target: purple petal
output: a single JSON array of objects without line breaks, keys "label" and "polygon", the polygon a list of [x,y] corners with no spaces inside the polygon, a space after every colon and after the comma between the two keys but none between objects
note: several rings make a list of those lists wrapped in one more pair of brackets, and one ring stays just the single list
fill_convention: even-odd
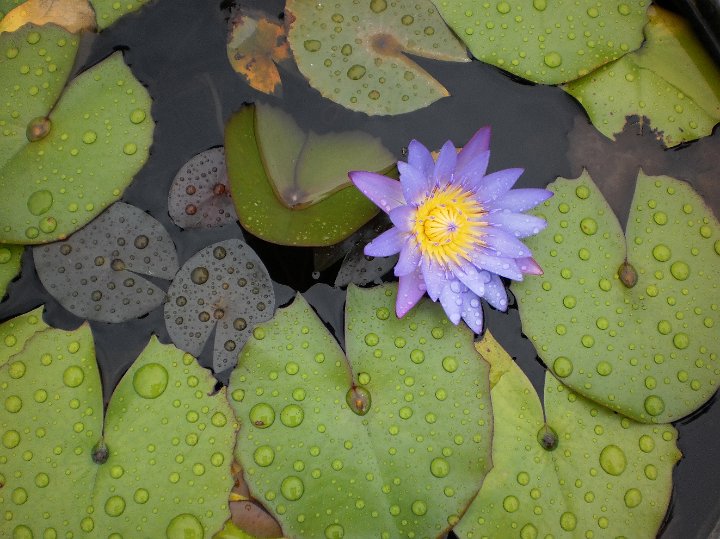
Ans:
[{"label": "purple petal", "polygon": [[515,260],[518,266],[523,274],[536,275],[541,275],[544,273],[542,269],[536,261],[531,256],[526,258],[522,258]]},{"label": "purple petal", "polygon": [[513,234],[515,237],[522,238],[537,234],[547,226],[547,222],[543,219],[535,216],[518,213],[514,213],[502,211],[500,212],[494,212],[484,217],[487,223],[501,227],[505,231]]},{"label": "purple petal", "polygon": [[398,293],[396,303],[396,314],[398,318],[402,318],[409,310],[416,305],[425,292],[425,287],[419,270],[412,273],[399,277]]},{"label": "purple petal", "polygon": [[507,193],[512,187],[523,172],[524,169],[516,168],[498,171],[470,182],[469,187],[476,192],[478,200],[482,203],[491,202]]},{"label": "purple petal", "polygon": [[420,170],[405,162],[399,161],[397,165],[400,175],[400,182],[402,186],[405,200],[409,203],[413,204],[417,204],[427,197],[431,187],[431,182],[430,177],[423,174]]},{"label": "purple petal", "polygon": [[516,212],[522,212],[532,208],[545,201],[553,196],[553,192],[545,189],[525,188],[527,189],[515,189],[508,192],[494,201],[494,206]]},{"label": "purple petal", "polygon": [[472,161],[473,161],[478,154],[489,151],[490,144],[491,128],[487,126],[478,130],[464,146],[457,156],[456,172],[461,175],[464,175],[463,169]]},{"label": "purple petal", "polygon": [[390,256],[400,252],[404,242],[405,237],[399,229],[393,227],[378,236],[365,246],[364,251],[365,255],[376,257],[381,257]]},{"label": "purple petal", "polygon": [[506,290],[500,278],[496,274],[491,274],[490,280],[486,285],[486,291],[483,297],[487,300],[490,305],[499,310],[506,311],[508,304]]},{"label": "purple petal", "polygon": [[460,267],[455,268],[453,271],[456,277],[476,295],[482,297],[485,292],[485,284],[489,279],[489,273],[478,271],[474,264],[467,262]]},{"label": "purple petal", "polygon": [[447,141],[441,149],[437,160],[435,164],[434,172],[433,176],[434,184],[441,187],[446,185],[452,181],[452,177],[455,169],[457,158],[456,149],[451,141]]},{"label": "purple petal", "polygon": [[523,275],[516,262],[513,258],[506,258],[484,253],[478,249],[471,253],[472,262],[480,269],[515,280],[523,280]]},{"label": "purple petal", "polygon": [[395,266],[394,273],[397,276],[404,276],[410,273],[418,271],[421,258],[421,253],[415,241],[411,239],[406,244],[400,252],[400,256],[398,262]]},{"label": "purple petal", "polygon": [[448,318],[452,323],[457,325],[461,318],[461,308],[463,303],[461,295],[462,292],[467,291],[467,288],[456,279],[445,286],[440,296],[440,302]]},{"label": "purple petal", "polygon": [[431,178],[432,176],[435,164],[430,151],[423,145],[416,140],[412,140],[408,146],[408,164],[412,166],[420,172],[425,178]]},{"label": "purple petal", "polygon": [[488,151],[477,153],[472,159],[469,159],[463,168],[456,167],[455,176],[461,183],[469,188],[472,186],[477,184],[484,176],[487,170],[490,156],[490,152]]},{"label": "purple petal", "polygon": [[359,190],[386,213],[398,206],[406,204],[405,203],[400,182],[376,173],[363,171],[352,171],[347,174],[351,180]]},{"label": "purple petal", "polygon": [[424,279],[428,294],[433,301],[437,301],[443,289],[447,283],[447,281],[444,269],[438,264],[423,257],[421,265],[422,274]]},{"label": "purple petal", "polygon": [[511,234],[498,228],[487,227],[483,229],[482,240],[488,248],[495,252],[497,256],[509,258],[522,258],[532,256],[531,250]]},{"label": "purple petal", "polygon": [[402,206],[399,206],[391,210],[388,215],[389,215],[390,219],[395,226],[403,232],[411,232],[415,223],[416,209],[407,205]]},{"label": "purple petal", "polygon": [[479,298],[470,291],[463,293],[462,296],[463,304],[461,310],[461,314],[463,319],[473,332],[478,334],[481,333],[483,326],[483,315],[482,306]]}]

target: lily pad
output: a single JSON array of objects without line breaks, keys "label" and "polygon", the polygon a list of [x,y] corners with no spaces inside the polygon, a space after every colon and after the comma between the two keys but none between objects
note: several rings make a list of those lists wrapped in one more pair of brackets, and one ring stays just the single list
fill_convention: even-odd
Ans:
[{"label": "lily pad", "polygon": [[12,32],[29,23],[40,26],[50,23],[60,26],[70,32],[77,33],[82,31],[95,29],[95,14],[87,0],[28,0],[22,2],[6,13],[4,17],[0,16],[0,32]]},{"label": "lily pad", "polygon": [[482,4],[474,0],[433,0],[446,22],[466,44],[476,58],[530,81],[546,84],[557,84],[576,79],[640,46],[643,39],[642,30],[647,20],[646,10],[649,2],[643,0],[595,2],[576,2],[569,0],[507,0]]},{"label": "lily pad", "polygon": [[720,120],[720,70],[695,36],[691,27],[681,17],[653,5],[649,10],[650,21],[645,30],[646,41],[640,49],[597,71],[564,87],[586,110],[596,128],[610,139],[622,131],[628,115],[646,116],[666,146],[670,147],[708,135]]},{"label": "lily pad", "polygon": [[76,50],[76,37],[54,26],[39,28],[29,25],[16,32],[0,34],[0,49],[6,52],[0,56],[0,79],[6,86],[7,105],[1,113],[6,135],[0,141],[0,189],[5,194],[0,200],[0,211],[5,225],[0,229],[0,243],[38,244],[63,239],[95,217],[120,196],[147,158],[154,125],[150,113],[150,98],[144,87],[135,79],[118,52],[83,73],[70,83],[59,100],[55,101],[64,84]]},{"label": "lily pad", "polygon": [[401,0],[390,2],[386,0],[366,0],[329,5],[311,0],[288,0],[286,7],[286,19],[290,21],[288,39],[298,67],[312,86],[324,96],[349,109],[372,115],[390,115],[406,113],[422,108],[449,94],[444,87],[404,54],[408,53],[423,57],[451,61],[469,61],[465,47],[445,24],[430,0]]},{"label": "lily pad", "polygon": [[84,228],[71,236],[67,241],[34,247],[33,254],[38,276],[48,292],[68,310],[79,317],[106,322],[122,322],[145,314],[164,302],[164,291],[150,281],[139,276],[144,275],[167,280],[172,279],[178,268],[177,257],[172,239],[160,223],[140,209],[119,201]]},{"label": "lily pad", "polygon": [[478,495],[454,530],[460,538],[499,537],[612,537],[655,538],[670,501],[673,467],[682,455],[676,446],[677,432],[671,425],[646,425],[629,420],[574,393],[550,374],[546,373],[543,405],[523,372],[487,332],[477,348],[491,365],[495,382],[491,392],[494,421],[492,467]]},{"label": "lily pad", "polygon": [[283,25],[270,19],[262,13],[238,11],[231,19],[227,47],[228,58],[234,70],[243,77],[248,84],[253,88],[264,93],[277,95],[281,93],[282,84],[276,64],[280,63],[289,59],[291,54]]},{"label": "lily pad", "polygon": [[[306,136],[286,114],[270,107],[246,105],[233,115],[228,123],[225,134],[227,169],[233,199],[239,220],[245,229],[264,240],[283,245],[304,246],[327,246],[341,241],[368,221],[377,213],[377,207],[352,185],[348,185],[347,171],[355,169],[379,170],[387,167],[391,159],[387,150],[381,149],[375,140],[366,135],[354,134],[316,135]],[[370,152],[358,147],[344,147],[350,140],[370,145]]]},{"label": "lily pad", "polygon": [[76,536],[105,536],[115,533],[131,537],[207,537],[221,528],[229,515],[227,500],[232,483],[230,467],[237,426],[222,390],[214,395],[215,380],[188,354],[152,339],[121,381],[110,401],[104,426],[102,392],[90,329],[88,323],[71,332],[51,328],[36,333],[0,372],[6,403],[0,411],[0,462],[3,484],[0,501],[5,509],[0,535],[9,537]]},{"label": "lily pad", "polygon": [[383,275],[392,270],[398,260],[399,255],[395,255],[387,257],[374,257],[364,254],[364,243],[356,246],[346,255],[338,272],[334,285],[337,287],[344,287],[350,284],[365,285],[375,282],[379,283]]},{"label": "lily pad", "polygon": [[20,271],[22,255],[25,247],[17,245],[0,246],[0,301],[4,297],[9,283],[17,276]]},{"label": "lily pad", "polygon": [[549,221],[546,231],[525,241],[545,273],[511,285],[518,301],[524,332],[530,337],[544,363],[574,391],[638,421],[660,423],[678,420],[696,410],[715,393],[720,377],[718,327],[720,320],[720,227],[717,220],[688,184],[666,176],[652,177],[639,173],[625,235],[606,201],[586,172],[577,180],[558,179],[549,187],[556,195],[535,211]]},{"label": "lily pad", "polygon": [[164,310],[167,330],[174,344],[198,356],[207,340],[215,330],[213,369],[217,372],[233,367],[237,362],[239,352],[256,325],[273,317],[275,300],[271,279],[262,261],[248,245],[236,238],[211,245],[197,253],[186,262],[177,274],[168,291]]},{"label": "lily pad", "polygon": [[174,223],[182,228],[212,228],[235,222],[237,218],[231,197],[226,170],[224,148],[218,147],[201,152],[188,161],[175,176],[169,192],[168,201],[169,213]]},{"label": "lily pad", "polygon": [[151,0],[126,0],[122,1],[114,0],[89,0],[95,12],[98,28],[102,30],[110,26],[123,16],[138,10]]},{"label": "lily pad", "polygon": [[357,535],[359,529],[366,537],[440,536],[455,524],[476,492],[490,466],[489,452],[492,422],[489,402],[488,367],[473,348],[473,335],[466,327],[450,325],[439,306],[427,300],[401,321],[394,316],[395,284],[368,289],[349,288],[346,312],[347,357],[305,300],[299,294],[289,307],[279,310],[273,321],[256,327],[230,380],[231,403],[242,423],[236,455],[252,495],[263,503],[281,524],[286,537],[337,537]]},{"label": "lily pad", "polygon": [[0,324],[0,357],[0,366],[5,365],[10,358],[22,350],[27,340],[37,333],[43,331],[48,328],[47,324],[43,321],[42,316],[45,307],[41,306],[40,307]]}]

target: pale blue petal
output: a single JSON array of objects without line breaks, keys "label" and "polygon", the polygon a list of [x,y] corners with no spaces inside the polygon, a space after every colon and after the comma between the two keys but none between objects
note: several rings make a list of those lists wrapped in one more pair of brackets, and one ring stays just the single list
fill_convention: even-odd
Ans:
[{"label": "pale blue petal", "polygon": [[410,204],[417,205],[430,194],[431,187],[431,178],[422,174],[420,171],[411,165],[400,161],[397,165],[400,175],[400,181],[402,185],[405,200]]},{"label": "pale blue petal", "polygon": [[455,268],[453,272],[457,278],[475,294],[482,297],[485,291],[485,284],[489,279],[489,273],[479,271],[472,263],[466,262],[460,267]]},{"label": "pale blue petal", "polygon": [[469,189],[470,189],[482,179],[487,171],[490,155],[490,151],[485,151],[477,154],[470,159],[468,161],[462,169],[456,166],[455,175],[455,179],[460,182]]},{"label": "pale blue petal", "polygon": [[402,206],[399,206],[391,210],[388,214],[392,223],[400,230],[407,233],[412,231],[414,227],[416,214],[417,210],[413,207],[406,205]]},{"label": "pale blue petal", "polygon": [[543,219],[535,216],[518,213],[514,213],[501,211],[499,212],[493,212],[485,216],[485,220],[488,224],[501,227],[503,230],[512,234],[518,238],[522,238],[537,234],[547,226],[547,222]]},{"label": "pale blue petal", "polygon": [[507,258],[496,256],[482,252],[479,248],[470,254],[473,263],[480,269],[484,270],[515,280],[522,280],[523,275],[513,258]]},{"label": "pale blue petal", "polygon": [[428,178],[432,177],[435,164],[430,151],[426,147],[416,140],[413,139],[408,146],[408,164],[412,166],[420,172],[424,177]]},{"label": "pale blue petal", "polygon": [[464,146],[457,156],[456,175],[461,177],[465,176],[464,169],[469,166],[471,162],[475,160],[477,155],[489,151],[490,145],[491,128],[487,126],[478,130]]},{"label": "pale blue petal", "polygon": [[433,301],[437,301],[444,287],[447,283],[445,272],[440,265],[425,258],[422,260],[421,267],[428,294]]},{"label": "pale blue petal", "polygon": [[504,195],[511,189],[523,172],[524,169],[516,168],[498,171],[471,182],[467,185],[476,193],[478,201],[483,204],[491,202]]},{"label": "pale blue petal", "polygon": [[394,272],[395,276],[403,276],[419,270],[419,266],[421,259],[421,253],[416,242],[412,239],[410,239],[400,252],[400,256],[397,264],[395,265]]},{"label": "pale blue petal", "polygon": [[495,252],[497,256],[509,258],[522,258],[532,256],[531,250],[511,234],[497,228],[487,227],[483,229],[482,241],[487,248]]},{"label": "pale blue petal", "polygon": [[516,262],[523,274],[536,275],[541,275],[544,273],[542,269],[536,261],[531,257],[517,259]]},{"label": "pale blue petal", "polygon": [[416,305],[425,292],[425,288],[421,273],[419,270],[409,274],[399,277],[398,293],[396,303],[396,315],[401,318],[411,309]]},{"label": "pale blue petal", "polygon": [[439,297],[442,306],[448,318],[452,323],[457,325],[460,321],[461,317],[461,310],[463,303],[461,295],[463,291],[467,291],[467,288],[456,279],[451,281],[448,286],[445,286]]},{"label": "pale blue petal", "polygon": [[522,212],[530,209],[544,202],[552,196],[553,192],[545,189],[528,188],[524,189],[515,189],[508,192],[495,200],[493,205],[498,208],[506,209],[515,212]]},{"label": "pale blue petal", "polygon": [[447,141],[441,149],[435,165],[433,177],[435,185],[442,187],[452,182],[457,159],[456,149],[451,141]]},{"label": "pale blue petal", "polygon": [[378,236],[365,246],[364,251],[365,255],[376,257],[381,257],[390,256],[400,252],[403,246],[405,235],[398,229],[393,227]]},{"label": "pale blue petal", "polygon": [[388,213],[394,208],[405,204],[402,189],[400,182],[376,173],[364,171],[352,171],[347,174],[351,180],[360,191],[385,212]]},{"label": "pale blue petal", "polygon": [[486,285],[486,290],[484,296],[483,296],[490,305],[499,310],[506,311],[508,306],[507,293],[505,288],[500,278],[496,274],[491,274],[490,280]]},{"label": "pale blue petal", "polygon": [[471,290],[462,294],[462,298],[463,304],[461,310],[461,315],[463,319],[473,332],[478,334],[482,332],[483,324],[483,315],[482,306],[480,300]]}]

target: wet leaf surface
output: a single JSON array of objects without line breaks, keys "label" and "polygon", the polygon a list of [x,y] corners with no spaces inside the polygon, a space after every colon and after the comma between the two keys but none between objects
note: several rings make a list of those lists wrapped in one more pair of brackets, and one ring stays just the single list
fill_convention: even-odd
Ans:
[{"label": "wet leaf surface", "polygon": [[177,346],[196,355],[200,353],[211,334],[215,332],[213,359],[214,372],[220,372],[232,367],[237,363],[238,353],[257,324],[273,318],[275,299],[271,280],[263,263],[253,250],[241,240],[231,239],[207,247],[189,259],[178,272],[168,291],[165,307],[165,318],[167,330],[173,341]]},{"label": "wet leaf surface", "polygon": [[37,333],[45,330],[49,326],[42,320],[42,315],[45,307],[41,306],[31,311],[18,316],[7,321],[0,325],[0,366],[5,365],[9,358],[13,356],[22,350],[29,339]]},{"label": "wet leaf surface", "polygon": [[477,345],[479,352],[491,365],[492,388],[491,393],[494,421],[492,467],[478,495],[454,531],[460,538],[499,537],[628,537],[651,539],[655,537],[670,501],[673,467],[681,456],[676,444],[678,432],[670,425],[644,425],[623,417],[576,394],[547,372],[545,379],[543,405],[528,378],[488,332]]},{"label": "wet leaf surface", "polygon": [[237,218],[230,193],[225,164],[224,148],[218,147],[201,152],[188,161],[175,176],[168,195],[168,205],[169,213],[175,224],[182,228],[212,228],[235,222]]},{"label": "wet leaf surface", "polygon": [[288,39],[299,68],[311,85],[324,96],[350,109],[372,115],[401,114],[422,108],[449,94],[443,86],[409,58],[406,54],[448,61],[469,61],[463,45],[447,27],[431,2],[427,0],[389,2],[385,0],[366,0],[328,5],[309,0],[288,0],[286,7],[286,18],[290,23]]},{"label": "wet leaf surface", "polygon": [[114,23],[123,16],[138,10],[151,0],[127,0],[123,1],[113,0],[89,0],[95,12],[98,27],[101,31]]},{"label": "wet leaf surface", "polygon": [[9,284],[20,272],[21,266],[22,255],[24,251],[24,247],[20,245],[8,245],[0,247],[0,301],[4,298]]},{"label": "wet leaf surface", "polygon": [[583,78],[566,85],[564,89],[579,101],[586,110],[594,125],[605,135],[612,138],[623,130],[627,116],[635,115],[647,117],[651,128],[656,131],[666,146],[670,147],[708,135],[720,120],[720,71],[694,35],[692,28],[680,17],[654,5],[650,10],[650,21],[645,30],[646,41],[640,49]]},{"label": "wet leaf surface", "polygon": [[524,332],[530,337],[544,363],[573,390],[639,421],[660,423],[678,420],[696,410],[715,393],[719,379],[717,326],[720,301],[720,229],[717,219],[688,184],[666,176],[650,177],[640,171],[625,234],[601,193],[586,173],[576,180],[559,179],[548,186],[556,195],[534,212],[548,219],[548,229],[526,242],[546,274],[511,285],[518,302]]},{"label": "wet leaf surface", "polygon": [[0,379],[7,395],[0,416],[2,470],[5,516],[0,526],[2,536],[83,535],[111,535],[166,537],[208,536],[221,528],[228,515],[227,499],[232,483],[230,465],[237,426],[223,391],[214,394],[214,379],[188,354],[152,339],[120,382],[111,399],[103,428],[102,392],[90,329],[87,323],[73,332],[49,328],[38,332],[26,342],[25,348],[0,369]]},{"label": "wet leaf surface", "polygon": [[525,79],[544,84],[557,84],[576,79],[640,46],[643,40],[642,29],[647,20],[647,1],[639,0],[596,2],[574,2],[566,0],[506,0],[481,4],[473,0],[433,0],[446,22],[467,45],[475,57]]},{"label": "wet leaf surface", "polygon": [[344,287],[350,284],[365,285],[372,283],[379,284],[383,276],[393,269],[398,260],[399,255],[378,258],[366,255],[363,252],[365,245],[361,244],[354,247],[345,257],[339,271],[334,284],[337,287]]},{"label": "wet leaf surface", "polygon": [[491,425],[487,364],[480,359],[473,347],[472,334],[463,326],[452,326],[445,318],[440,307],[425,300],[402,321],[394,316],[395,284],[368,289],[349,288],[346,310],[347,357],[303,298],[299,294],[289,307],[279,310],[274,320],[256,327],[230,380],[231,403],[243,425],[236,454],[251,492],[279,520],[287,537],[351,536],[357,529],[370,536],[409,534],[438,537],[454,524],[477,490],[490,466],[489,456]]},{"label": "wet leaf surface", "polygon": [[106,322],[122,322],[146,314],[164,302],[164,291],[141,275],[168,280],[172,279],[178,268],[177,255],[171,238],[159,222],[138,208],[119,201],[84,228],[73,235],[66,241],[35,247],[33,253],[36,269],[45,289],[68,310],[79,317]]},{"label": "wet leaf surface", "polygon": [[51,23],[58,25],[72,33],[77,33],[85,30],[90,31],[95,30],[95,14],[87,0],[28,0],[21,3],[0,18],[0,32],[13,32],[29,22],[39,26]]}]

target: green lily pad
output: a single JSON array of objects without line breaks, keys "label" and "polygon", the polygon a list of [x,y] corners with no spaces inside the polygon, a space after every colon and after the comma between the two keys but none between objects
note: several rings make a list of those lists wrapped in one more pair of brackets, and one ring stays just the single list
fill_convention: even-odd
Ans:
[{"label": "green lily pad", "polygon": [[21,351],[27,340],[37,333],[43,331],[48,328],[47,324],[43,321],[42,316],[44,309],[43,305],[38,308],[9,320],[0,325],[0,366],[6,364],[9,358]]},{"label": "green lily pad", "polygon": [[671,425],[646,425],[629,420],[574,393],[550,374],[546,373],[543,405],[523,372],[487,332],[478,349],[491,366],[496,378],[491,394],[494,417],[493,449],[492,454],[493,466],[478,495],[454,530],[460,538],[499,537],[612,537],[655,538],[670,500],[673,468],[682,455],[676,446],[677,432]]},{"label": "green lily pad", "polygon": [[366,537],[440,536],[455,524],[476,492],[490,466],[489,453],[492,423],[489,402],[488,367],[473,348],[473,335],[466,327],[450,325],[440,306],[425,300],[401,321],[393,314],[397,285],[386,285],[370,289],[349,288],[346,311],[347,357],[301,295],[270,322],[258,326],[244,349],[230,381],[231,402],[242,424],[236,453],[252,495],[261,501],[281,525],[287,537],[337,537],[357,535],[359,529]]},{"label": "green lily pad", "polygon": [[88,0],[95,11],[98,29],[103,30],[114,23],[123,16],[138,10],[151,0],[126,0],[122,1],[114,0]]},{"label": "green lily pad", "polygon": [[131,537],[203,537],[221,529],[229,514],[227,500],[232,483],[230,464],[237,427],[223,391],[213,395],[215,380],[188,354],[153,339],[120,382],[110,402],[104,427],[102,391],[90,329],[87,323],[73,332],[49,328],[35,333],[0,371],[5,405],[0,411],[0,473],[4,481],[0,499],[5,511],[0,534],[7,537],[80,536],[105,536],[116,533]]},{"label": "green lily pad", "polygon": [[9,283],[17,276],[20,271],[22,255],[24,251],[24,247],[19,245],[9,245],[0,247],[0,301],[4,297]]},{"label": "green lily pad", "polygon": [[475,0],[433,0],[446,22],[466,44],[476,58],[530,81],[546,84],[557,84],[576,79],[640,46],[643,39],[642,30],[647,20],[646,10],[649,2],[642,0],[612,0],[605,2],[576,2],[569,0],[505,0],[482,3]]},{"label": "green lily pad", "polygon": [[[11,88],[21,88],[5,94],[18,98],[0,114],[14,119],[3,126],[9,134],[1,139],[0,188],[4,194],[0,201],[0,210],[4,223],[0,231],[0,243],[35,244],[63,239],[85,224],[118,199],[147,158],[154,125],[150,113],[151,102],[147,90],[134,78],[119,52],[83,73],[71,82],[57,102],[55,98],[62,88],[72,59],[62,48],[75,49],[74,36],[54,27],[35,28],[28,25],[17,32],[0,34],[0,50],[6,51],[0,58],[0,79]],[[62,68],[53,69],[55,57]],[[63,72],[63,76],[55,76],[58,70]],[[48,83],[48,90],[39,90]],[[29,56],[33,61],[26,65]]]},{"label": "green lily pad", "polygon": [[286,19],[290,21],[288,39],[298,67],[313,87],[323,95],[347,108],[371,115],[401,114],[422,108],[449,94],[445,88],[405,55],[406,53],[429,58],[453,61],[469,61],[465,47],[447,27],[430,0],[366,0],[329,5],[311,0],[289,0],[286,5]]},{"label": "green lily pad", "polygon": [[666,176],[650,177],[639,173],[625,235],[606,201],[586,172],[577,180],[558,179],[548,187],[556,194],[535,212],[548,219],[548,229],[526,241],[545,274],[511,285],[518,301],[524,332],[530,337],[544,363],[574,391],[638,421],[662,423],[677,420],[696,410],[715,393],[720,376],[719,349],[716,324],[720,323],[720,227],[717,220],[688,184]]},{"label": "green lily pad", "polygon": [[666,146],[670,147],[708,135],[720,120],[720,70],[695,36],[691,27],[680,17],[653,5],[649,11],[650,21],[645,30],[646,41],[641,48],[583,78],[564,86],[565,90],[578,100],[586,110],[596,128],[610,139],[622,131],[628,115],[646,116]]},{"label": "green lily pad", "polygon": [[[322,246],[335,244],[347,237],[373,217],[378,211],[377,207],[352,185],[345,185],[348,171],[355,169],[379,170],[388,166],[387,152],[371,150],[369,154],[357,147],[343,148],[343,160],[339,161],[333,153],[346,139],[343,135],[339,139],[321,138],[318,146],[305,142],[305,135],[287,115],[269,107],[246,105],[233,115],[227,125],[225,135],[226,163],[232,196],[240,223],[249,232],[267,241],[283,245],[304,246]],[[307,201],[307,197],[316,202],[291,209],[293,197]],[[373,156],[372,161],[359,160],[352,155]],[[287,202],[277,196],[276,192],[286,193]],[[314,177],[322,178],[320,183],[314,183]],[[261,147],[260,136],[266,141]],[[378,150],[373,139],[372,147]],[[367,142],[372,139],[361,137]]]}]

